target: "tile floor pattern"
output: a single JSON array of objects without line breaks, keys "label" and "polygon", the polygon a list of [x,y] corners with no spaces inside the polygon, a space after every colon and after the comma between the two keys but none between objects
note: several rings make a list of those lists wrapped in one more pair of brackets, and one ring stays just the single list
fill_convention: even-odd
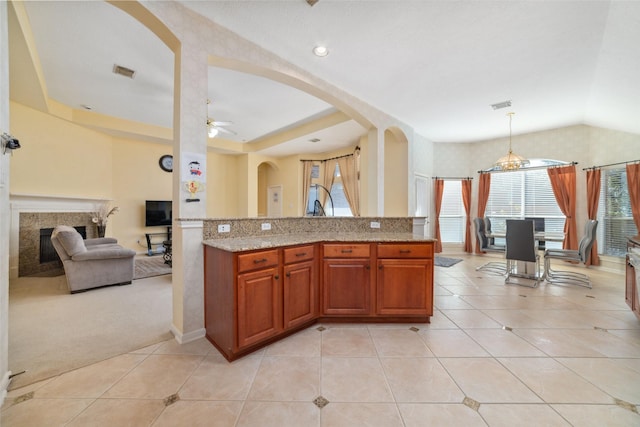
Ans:
[{"label": "tile floor pattern", "polygon": [[486,259],[466,255],[464,261],[450,268],[435,268],[435,312],[430,324],[321,325],[314,326],[230,364],[204,339],[181,346],[172,340],[94,364],[9,393],[2,410],[1,426],[238,426],[316,426],[320,427],[359,426],[640,426],[640,320],[635,318],[624,302],[624,276],[590,270],[594,289],[543,284],[537,289],[505,285],[502,278],[474,271]]}]

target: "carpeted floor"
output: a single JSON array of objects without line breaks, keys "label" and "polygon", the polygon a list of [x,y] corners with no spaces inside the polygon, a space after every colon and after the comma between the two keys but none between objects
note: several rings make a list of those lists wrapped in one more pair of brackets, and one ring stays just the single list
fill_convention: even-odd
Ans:
[{"label": "carpeted floor", "polygon": [[172,287],[170,274],[132,281],[132,285],[106,287],[72,295],[68,293],[65,276],[49,277],[24,277],[11,280],[9,286],[9,368],[13,374],[26,371],[12,379],[10,389],[18,388],[55,375],[169,339],[172,315]]},{"label": "carpeted floor", "polygon": [[435,259],[435,266],[442,267],[450,267],[462,261],[462,259],[444,257],[440,256],[436,256]]},{"label": "carpeted floor", "polygon": [[162,275],[171,274],[172,270],[170,265],[164,263],[164,259],[161,255],[155,256],[149,256],[144,255],[135,257],[135,265],[134,280]]}]

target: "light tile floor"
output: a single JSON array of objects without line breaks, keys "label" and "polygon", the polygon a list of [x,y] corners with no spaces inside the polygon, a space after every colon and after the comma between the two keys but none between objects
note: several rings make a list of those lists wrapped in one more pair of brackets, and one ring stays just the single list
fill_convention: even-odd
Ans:
[{"label": "light tile floor", "polygon": [[204,339],[181,346],[172,340],[129,353],[10,392],[2,409],[2,426],[253,426],[337,427],[342,426],[640,426],[640,320],[636,319],[624,302],[624,276],[589,269],[594,285],[593,289],[555,286],[544,283],[537,289],[505,285],[501,277],[475,271],[476,266],[486,261],[484,257],[463,256],[464,261],[450,268],[435,267],[435,312],[430,324],[325,325],[322,332],[314,326],[233,363],[229,363]]}]

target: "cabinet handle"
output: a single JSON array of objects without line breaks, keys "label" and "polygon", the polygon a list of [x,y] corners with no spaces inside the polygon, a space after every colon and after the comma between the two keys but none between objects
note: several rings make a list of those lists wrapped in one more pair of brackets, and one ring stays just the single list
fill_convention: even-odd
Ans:
[{"label": "cabinet handle", "polygon": [[286,277],[290,277],[290,272],[287,272],[286,275]]},{"label": "cabinet handle", "polygon": [[262,258],[264,259],[254,260],[254,264],[257,264],[262,263],[267,261],[267,259],[266,258]]},{"label": "cabinet handle", "polygon": [[402,254],[406,254],[411,253],[411,250],[400,250],[399,252]]},{"label": "cabinet handle", "polygon": [[380,271],[381,270],[383,269],[383,265],[379,265],[378,267]]},{"label": "cabinet handle", "polygon": [[366,265],[365,268],[368,270],[370,270],[370,265]]},{"label": "cabinet handle", "polygon": [[279,278],[279,275],[275,275],[274,278],[276,280],[280,279]]},{"label": "cabinet handle", "polygon": [[351,249],[344,249],[340,251],[343,253],[351,253],[354,251]]},{"label": "cabinet handle", "polygon": [[306,252],[302,252],[304,253],[298,253],[294,255],[297,257],[301,257],[306,255]]}]

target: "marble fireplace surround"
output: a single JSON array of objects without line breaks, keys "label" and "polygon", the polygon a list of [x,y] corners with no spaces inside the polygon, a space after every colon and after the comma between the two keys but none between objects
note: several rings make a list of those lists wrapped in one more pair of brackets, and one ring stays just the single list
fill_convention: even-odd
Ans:
[{"label": "marble fireplace surround", "polygon": [[15,194],[10,194],[10,245],[9,274],[10,278],[41,272],[56,266],[47,265],[39,266],[39,228],[52,228],[60,224],[75,226],[86,226],[87,238],[97,237],[96,229],[91,222],[90,214],[96,210],[96,205],[110,201],[106,199],[84,198],[61,196],[50,196]]}]

